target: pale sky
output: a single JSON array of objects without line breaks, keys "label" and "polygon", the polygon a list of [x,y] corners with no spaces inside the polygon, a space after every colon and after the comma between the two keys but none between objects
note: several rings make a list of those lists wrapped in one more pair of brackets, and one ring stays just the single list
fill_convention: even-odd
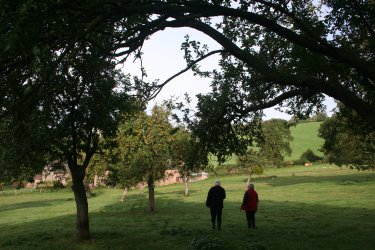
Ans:
[{"label": "pale sky", "polygon": [[[159,83],[163,82],[186,67],[186,63],[183,57],[184,53],[180,48],[182,43],[185,41],[184,36],[189,33],[190,40],[197,40],[208,45],[210,51],[221,48],[214,40],[195,30],[187,28],[170,28],[157,33],[144,43],[143,52],[143,66],[146,70],[147,76],[147,80],[152,81],[159,78]],[[188,71],[174,79],[165,86],[154,101],[150,102],[148,109],[151,109],[155,102],[159,103],[166,99],[170,99],[171,96],[178,97],[183,101],[184,94],[188,93],[193,100],[192,104],[195,105],[196,101],[195,95],[201,93],[206,93],[210,91],[210,84],[211,80],[208,78],[202,78],[198,76],[194,76],[192,72]],[[128,60],[123,66],[124,73],[128,73],[140,75],[140,62],[136,61]],[[203,69],[214,69],[217,65],[219,55],[214,55],[199,63]],[[288,120],[290,116],[270,108],[264,111],[265,115],[264,119],[279,118]],[[325,103],[328,115],[330,115],[332,109],[336,106],[332,98],[328,98]]]}]

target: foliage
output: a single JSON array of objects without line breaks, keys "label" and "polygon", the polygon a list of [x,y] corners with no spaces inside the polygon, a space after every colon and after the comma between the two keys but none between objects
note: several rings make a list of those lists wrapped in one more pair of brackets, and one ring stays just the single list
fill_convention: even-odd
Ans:
[{"label": "foliage", "polygon": [[53,189],[61,189],[65,188],[65,187],[61,181],[53,181]]},{"label": "foliage", "polygon": [[128,187],[134,186],[138,183],[142,182],[147,183],[149,195],[149,208],[150,212],[154,212],[155,206],[154,188],[155,182],[164,178],[166,170],[174,167],[175,163],[173,160],[173,149],[175,137],[175,130],[169,121],[171,114],[170,110],[165,107],[157,105],[153,107],[151,115],[141,112],[125,117],[119,128],[116,139],[118,143],[118,149],[114,152],[119,161],[113,166],[114,174],[123,186]]},{"label": "foliage", "polygon": [[302,154],[299,160],[299,161],[303,163],[310,162],[314,162],[322,160],[323,158],[314,154],[314,152],[310,149],[307,150],[303,153]]},{"label": "foliage", "polygon": [[310,118],[310,120],[318,122],[322,122],[326,120],[328,117],[326,112],[319,112],[317,113]]},{"label": "foliage", "polygon": [[173,135],[173,128],[169,121],[170,111],[160,106],[154,106],[150,116],[144,112],[142,112],[126,117],[120,125],[117,137],[118,143],[118,156],[120,160],[118,167],[121,169],[119,173],[122,177],[119,179],[124,182],[129,181],[133,184],[142,181],[147,182],[150,177],[155,181],[162,179],[166,170],[171,167],[171,162]]},{"label": "foliage", "polygon": [[[223,47],[219,51],[209,51],[207,46],[188,40],[182,45],[188,65],[184,71],[191,68],[196,74],[212,77],[212,92],[199,97],[198,111],[189,128],[202,146],[202,152],[217,155],[220,163],[233,153],[243,154],[260,133],[260,123],[263,109],[275,106],[300,118],[308,117],[311,113],[323,110],[322,100],[325,94],[334,98],[357,112],[368,131],[374,131],[375,125],[374,107],[375,86],[374,53],[375,39],[374,24],[375,6],[372,1],[329,0],[320,2],[312,1],[219,1],[162,1],[156,0],[146,1],[110,0],[105,2],[97,0],[70,1],[0,1],[0,72],[1,124],[8,124],[4,119],[11,119],[16,128],[23,123],[29,128],[48,128],[44,131],[27,129],[27,138],[18,141],[25,142],[34,147],[39,143],[65,159],[80,178],[98,147],[99,135],[112,135],[121,112],[115,106],[119,103],[110,97],[116,96],[112,80],[118,76],[114,70],[115,64],[125,61],[132,54],[141,60],[143,43],[155,33],[170,27],[190,27],[206,34]],[[49,156],[35,149],[35,156],[29,157],[22,153],[22,164],[14,160],[5,173],[18,169],[13,174],[26,173],[29,169],[35,171],[39,163],[45,161]],[[155,90],[155,95],[172,78],[163,83],[145,82],[140,78],[135,78],[136,95],[147,96]],[[220,68],[210,72],[201,72],[198,63],[205,58],[219,52],[221,56]],[[28,145],[17,142],[17,150],[0,150],[1,154],[12,159],[20,152],[25,152]],[[277,165],[281,158],[280,154],[267,149]],[[367,166],[371,160],[372,150],[363,163],[356,159],[356,164]],[[31,138],[41,139],[33,145]],[[12,140],[6,139],[4,145]],[[142,77],[146,74],[142,68]]]},{"label": "foliage", "polygon": [[198,141],[194,140],[197,138],[192,137],[190,133],[186,129],[182,127],[178,127],[175,136],[173,144],[173,150],[172,152],[173,156],[172,160],[179,171],[182,177],[186,178],[190,177],[192,173],[208,168],[208,160],[207,155],[202,152]]},{"label": "foliage", "polygon": [[280,166],[284,160],[284,155],[289,155],[292,153],[289,141],[293,140],[287,121],[279,119],[272,119],[262,123],[263,140],[259,144],[260,148],[259,149],[259,153],[266,159],[271,162],[276,166]]},{"label": "foliage", "polygon": [[237,165],[238,165],[240,169],[245,169],[249,171],[250,178],[252,174],[256,174],[258,175],[263,173],[263,169],[267,163],[267,161],[264,157],[264,156],[254,150],[250,149],[245,153],[247,154],[242,155],[237,158]]},{"label": "foliage", "polygon": [[190,246],[192,250],[207,250],[222,249],[221,246],[220,241],[217,239],[212,238],[209,236],[206,235],[202,236],[197,236],[191,240]]},{"label": "foliage", "polygon": [[356,112],[340,104],[339,107],[339,112],[324,122],[319,131],[319,136],[325,139],[322,149],[327,157],[330,163],[334,163],[340,166],[345,165],[361,169],[375,168],[374,164],[375,160],[374,156],[375,154],[375,133],[370,127],[366,125],[356,113]]},{"label": "foliage", "polygon": [[3,181],[9,182],[16,179],[25,181],[35,176],[35,174],[40,173],[45,165],[47,164],[48,158],[48,141],[44,138],[43,133],[44,122],[39,115],[29,117],[29,121],[18,123],[13,118],[4,119],[0,121],[0,179]]},{"label": "foliage", "polygon": [[[89,237],[88,224],[88,206],[85,193],[83,183],[87,168],[92,157],[101,147],[100,138],[110,136],[115,134],[121,115],[133,106],[131,98],[128,94],[129,90],[129,78],[116,69],[116,64],[109,58],[103,55],[102,51],[94,47],[90,47],[87,42],[77,42],[67,51],[51,51],[40,56],[35,64],[36,69],[32,78],[28,79],[26,84],[32,93],[35,86],[46,86],[43,90],[47,95],[30,103],[26,110],[27,114],[18,115],[23,105],[17,106],[16,115],[9,116],[15,125],[24,123],[32,129],[35,127],[35,131],[26,130],[27,134],[23,134],[23,140],[11,145],[41,157],[46,163],[47,160],[55,166],[63,167],[67,163],[72,176],[73,188],[77,204],[77,236],[81,239]],[[47,73],[44,69],[45,64],[55,65],[54,71],[48,73],[48,79],[44,78]],[[108,42],[107,37],[96,37],[94,41],[104,44]],[[21,162],[38,171],[42,166],[31,165],[27,162]],[[21,166],[14,166],[16,171]],[[39,149],[33,145],[40,145]],[[24,160],[21,156],[18,160]],[[12,174],[18,174],[15,170]],[[65,57],[60,57],[62,53]]]},{"label": "foliage", "polygon": [[[168,27],[188,27],[201,31],[221,45],[223,49],[212,51],[198,41],[191,41],[188,36],[183,45],[187,67],[163,83],[154,82],[148,83],[137,77],[134,82],[140,96],[158,93],[162,87],[177,76],[189,69],[200,75],[212,78],[212,93],[200,95],[197,116],[192,125],[191,131],[198,137],[205,150],[219,156],[220,162],[232,153],[244,153],[247,146],[253,143],[249,138],[259,135],[259,126],[263,109],[275,106],[299,118],[309,117],[311,113],[324,111],[322,103],[325,94],[338,100],[354,110],[374,129],[375,125],[373,98],[375,74],[374,65],[374,17],[375,7],[372,1],[338,1],[334,0],[320,1],[215,1],[166,1],[152,0],[145,3],[141,1],[113,0],[103,2],[98,0],[73,2],[57,1],[2,1],[0,16],[1,57],[0,61],[1,117],[17,113],[20,119],[28,121],[24,114],[36,107],[38,102],[49,96],[56,85],[51,84],[55,70],[66,57],[77,52],[76,44],[84,44],[90,51],[94,48],[102,52],[103,57],[121,63],[133,54],[138,59],[142,59],[142,46],[145,40]],[[219,68],[211,72],[201,72],[199,65],[200,61],[214,54],[220,54]],[[145,76],[144,68],[141,76]]]}]

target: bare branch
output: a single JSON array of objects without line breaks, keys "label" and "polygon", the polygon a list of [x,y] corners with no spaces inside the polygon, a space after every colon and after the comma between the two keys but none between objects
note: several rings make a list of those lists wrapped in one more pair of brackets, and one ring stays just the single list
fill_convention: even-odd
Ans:
[{"label": "bare branch", "polygon": [[156,86],[159,89],[149,98],[151,99],[155,98],[160,92],[164,86],[170,82],[172,80],[182,74],[186,72],[199,62],[214,54],[221,53],[225,52],[225,50],[214,50],[216,51],[212,51],[201,57],[197,59],[190,63],[187,67],[169,78],[161,84]]}]

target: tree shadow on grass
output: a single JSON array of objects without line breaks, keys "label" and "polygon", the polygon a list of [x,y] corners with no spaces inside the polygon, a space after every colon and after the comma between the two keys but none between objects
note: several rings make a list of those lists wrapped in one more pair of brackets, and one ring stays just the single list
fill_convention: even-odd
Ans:
[{"label": "tree shadow on grass", "polygon": [[56,205],[56,203],[64,203],[70,201],[74,201],[74,198],[63,198],[59,199],[47,200],[29,201],[27,202],[15,203],[7,205],[1,205],[0,208],[0,212],[12,210],[22,209],[33,208],[42,207],[46,207]]}]

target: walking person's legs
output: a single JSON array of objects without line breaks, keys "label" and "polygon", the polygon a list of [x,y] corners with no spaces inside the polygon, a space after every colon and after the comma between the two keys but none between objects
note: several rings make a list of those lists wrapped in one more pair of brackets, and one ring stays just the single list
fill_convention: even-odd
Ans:
[{"label": "walking person's legs", "polygon": [[217,227],[219,231],[221,230],[222,220],[222,209],[220,208],[218,209],[217,210]]},{"label": "walking person's legs", "polygon": [[248,228],[251,228],[252,225],[251,220],[251,213],[250,215],[251,211],[245,211],[246,215],[246,217]]},{"label": "walking person's legs", "polygon": [[212,228],[214,229],[216,228],[215,223],[217,214],[216,209],[210,207],[210,211],[211,219]]},{"label": "walking person's legs", "polygon": [[250,211],[250,224],[251,228],[255,228],[255,211]]}]

